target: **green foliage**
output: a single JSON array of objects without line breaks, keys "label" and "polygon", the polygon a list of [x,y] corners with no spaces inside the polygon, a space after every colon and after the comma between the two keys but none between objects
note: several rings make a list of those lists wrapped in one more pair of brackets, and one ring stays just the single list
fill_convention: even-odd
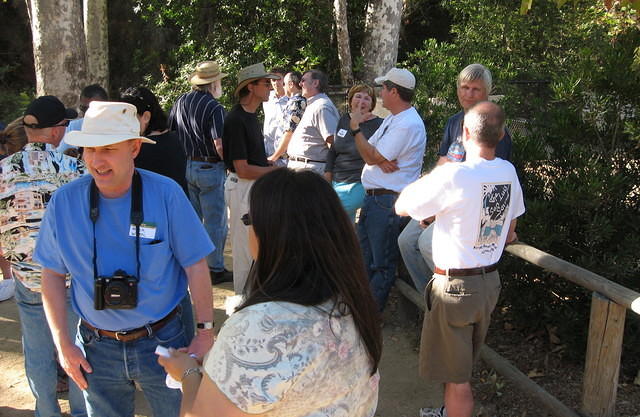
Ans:
[{"label": "green foliage", "polygon": [[[229,0],[216,1],[210,0],[135,0],[135,10],[142,19],[161,27],[176,27],[179,36],[178,47],[167,62],[167,72],[170,79],[169,84],[162,82],[158,84],[156,90],[170,95],[162,97],[168,101],[175,100],[175,94],[186,90],[177,88],[184,81],[176,79],[187,75],[197,62],[207,59],[216,60],[226,72],[232,75],[223,81],[226,91],[233,91],[235,84],[235,75],[240,68],[261,61],[268,67],[277,66],[299,70],[315,67],[327,71],[331,79],[338,80],[338,63],[333,30],[332,6],[330,2],[316,2],[312,0],[302,0],[298,2],[287,2],[283,0],[255,0],[240,2]],[[350,3],[350,8],[363,8],[366,2],[359,0]],[[159,75],[155,74],[147,80],[158,83]],[[362,19],[355,18],[355,25],[363,25]]]},{"label": "green foliage", "polygon": [[0,120],[6,124],[21,116],[29,103],[33,99],[34,93],[33,91],[20,91],[10,87],[10,83],[6,80],[12,72],[16,69],[17,65],[13,64],[6,64],[4,65],[0,65]]},{"label": "green foliage", "polygon": [[[469,63],[480,62],[490,68],[494,77],[494,94],[505,95],[500,102],[512,120],[524,120],[524,128],[512,129],[514,140],[514,163],[519,171],[528,210],[519,222],[519,236],[523,241],[635,290],[639,290],[640,215],[640,77],[638,51],[640,36],[636,11],[629,6],[610,11],[590,2],[579,2],[559,8],[553,0],[536,0],[527,17],[519,14],[519,5],[509,0],[451,0],[445,4],[453,19],[453,42],[425,41],[423,48],[409,55],[405,63],[414,71],[419,81],[417,103],[428,122],[432,150],[447,118],[456,111],[455,80],[458,72]],[[584,289],[517,259],[505,255],[502,303],[506,304],[514,322],[523,327],[557,326],[562,342],[582,359],[591,296]],[[638,352],[638,331],[628,331],[625,336],[626,349]],[[638,329],[639,323],[636,317],[629,319],[629,326]],[[522,84],[515,81],[536,81]]]},{"label": "green foliage", "polygon": [[0,120],[6,124],[22,116],[24,111],[28,105],[34,98],[34,91],[16,91],[12,89],[7,89],[0,87]]}]

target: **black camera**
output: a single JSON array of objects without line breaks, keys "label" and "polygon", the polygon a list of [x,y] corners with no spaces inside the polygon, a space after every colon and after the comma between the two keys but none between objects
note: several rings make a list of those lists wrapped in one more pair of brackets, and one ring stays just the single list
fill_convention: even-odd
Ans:
[{"label": "black camera", "polygon": [[101,276],[96,278],[94,284],[94,307],[97,310],[112,309],[134,309],[137,305],[137,289],[138,279],[134,276],[129,275],[124,271],[119,269],[111,276]]}]

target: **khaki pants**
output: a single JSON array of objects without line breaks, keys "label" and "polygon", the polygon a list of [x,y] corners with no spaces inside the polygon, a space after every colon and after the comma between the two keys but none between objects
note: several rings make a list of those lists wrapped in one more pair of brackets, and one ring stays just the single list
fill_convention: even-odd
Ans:
[{"label": "khaki pants", "polygon": [[435,382],[465,383],[470,381],[473,363],[477,360],[481,347],[484,343],[490,321],[491,314],[495,307],[501,288],[498,270],[474,276],[453,277],[435,274],[425,290],[425,297],[428,308],[424,319],[421,338],[419,371],[421,376]]},{"label": "khaki pants", "polygon": [[237,295],[244,294],[244,288],[253,260],[250,254],[248,242],[248,227],[242,223],[241,217],[249,211],[249,194],[251,187],[255,181],[242,179],[238,177],[235,173],[230,173],[225,184],[225,200],[230,212],[229,229],[232,242],[233,270],[233,276],[234,290]]}]

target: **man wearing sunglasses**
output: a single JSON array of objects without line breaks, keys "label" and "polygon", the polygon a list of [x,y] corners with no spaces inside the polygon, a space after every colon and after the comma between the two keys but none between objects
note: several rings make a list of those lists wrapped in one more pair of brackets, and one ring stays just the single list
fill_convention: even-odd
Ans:
[{"label": "man wearing sunglasses", "polygon": [[[40,228],[40,223],[52,194],[60,186],[84,174],[84,165],[75,158],[61,153],[57,148],[71,119],[78,117],[75,110],[66,108],[55,96],[44,96],[36,99],[26,109],[23,120],[28,142],[21,151],[8,156],[0,162],[0,179],[5,190],[0,196],[0,225],[3,256],[11,263],[16,290],[15,297],[20,317],[26,373],[33,394],[36,399],[35,410],[38,416],[61,416],[61,411],[57,400],[56,387],[58,379],[55,347],[46,319],[41,296],[41,266],[33,261],[32,257]],[[69,380],[69,397],[72,417],[86,416],[85,405],[82,393],[73,382]],[[69,336],[75,338],[78,316],[73,312],[67,293],[66,306]]]}]

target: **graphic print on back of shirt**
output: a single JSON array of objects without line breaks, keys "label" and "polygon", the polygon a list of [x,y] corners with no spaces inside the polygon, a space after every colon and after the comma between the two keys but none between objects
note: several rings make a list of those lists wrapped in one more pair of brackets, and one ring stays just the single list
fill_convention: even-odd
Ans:
[{"label": "graphic print on back of shirt", "polygon": [[482,191],[481,195],[482,201],[478,236],[474,248],[481,251],[481,253],[490,253],[498,249],[498,243],[504,227],[509,208],[511,196],[511,183],[486,183],[482,185]]}]

